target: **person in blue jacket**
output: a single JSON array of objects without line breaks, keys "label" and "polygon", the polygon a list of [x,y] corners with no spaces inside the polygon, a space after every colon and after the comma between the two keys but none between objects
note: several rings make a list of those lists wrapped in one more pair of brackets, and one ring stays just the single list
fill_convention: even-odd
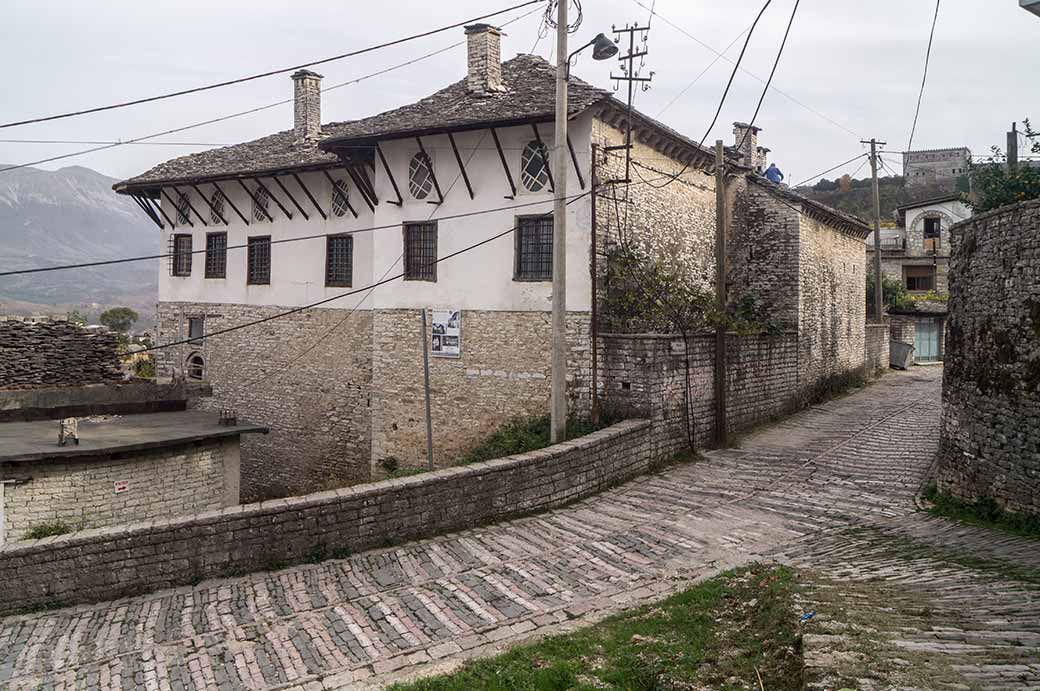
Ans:
[{"label": "person in blue jacket", "polygon": [[784,180],[784,176],[780,169],[776,165],[775,163],[771,163],[764,174],[767,179],[774,183],[779,184]]}]

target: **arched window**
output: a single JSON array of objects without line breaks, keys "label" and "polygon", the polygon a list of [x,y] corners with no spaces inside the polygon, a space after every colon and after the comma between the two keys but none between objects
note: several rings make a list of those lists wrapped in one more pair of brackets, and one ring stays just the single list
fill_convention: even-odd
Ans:
[{"label": "arched window", "polygon": [[211,222],[215,224],[222,222],[220,218],[224,217],[225,203],[225,198],[223,192],[218,189],[213,192],[210,202],[211,204]]},{"label": "arched window", "polygon": [[525,189],[534,192],[542,191],[547,186],[549,179],[548,157],[544,143],[537,141],[529,141],[521,153],[521,180]]},{"label": "arched window", "polygon": [[186,362],[186,373],[188,378],[196,380],[203,380],[205,372],[205,362],[201,353],[195,352],[190,355]]},{"label": "arched window", "polygon": [[187,225],[190,220],[189,214],[190,210],[189,200],[186,194],[178,192],[176,208],[177,214],[177,221],[178,225]]},{"label": "arched window", "polygon": [[253,216],[256,221],[262,221],[268,218],[267,212],[270,205],[270,196],[265,187],[258,186],[253,195],[254,199],[253,206]]},{"label": "arched window", "polygon": [[336,217],[341,217],[348,211],[348,186],[346,181],[338,178],[333,184],[331,207],[331,211]]},{"label": "arched window", "polygon": [[409,166],[409,187],[411,195],[418,200],[426,199],[433,189],[433,177],[432,162],[427,154],[423,152],[418,152],[412,159]]}]

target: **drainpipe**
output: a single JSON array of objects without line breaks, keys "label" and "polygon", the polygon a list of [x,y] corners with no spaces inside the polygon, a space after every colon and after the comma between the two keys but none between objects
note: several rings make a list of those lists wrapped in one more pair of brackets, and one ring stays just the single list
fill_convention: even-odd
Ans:
[{"label": "drainpipe", "polygon": [[598,396],[598,310],[597,237],[598,232],[597,215],[597,146],[594,142],[591,146],[591,253],[590,263],[591,285],[591,416],[593,424],[598,424],[600,415]]}]

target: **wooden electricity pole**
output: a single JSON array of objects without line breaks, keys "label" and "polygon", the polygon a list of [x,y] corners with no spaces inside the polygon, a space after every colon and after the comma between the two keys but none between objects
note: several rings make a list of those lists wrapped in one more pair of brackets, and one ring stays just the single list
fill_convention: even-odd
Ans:
[{"label": "wooden electricity pole", "polygon": [[[727,218],[725,180],[724,144],[722,140],[717,140],[715,146],[715,166],[716,206],[717,210],[715,251],[716,257],[716,296],[719,308],[725,311],[727,302],[727,244],[726,239]],[[727,386],[727,351],[726,344],[727,335],[725,326],[719,325],[716,332],[714,380],[715,406],[715,435],[717,444],[721,446],[727,444],[728,430],[726,410]]]},{"label": "wooden electricity pole", "polygon": [[871,147],[870,160],[871,164],[874,214],[874,271],[875,283],[874,312],[875,320],[879,323],[883,321],[883,283],[881,257],[880,218],[880,200],[878,176],[878,169],[877,146],[886,144],[886,142],[880,142],[873,138],[869,142],[861,140],[861,143],[869,143]]},{"label": "wooden electricity pole", "polygon": [[568,0],[560,0],[558,4],[557,27],[557,59],[555,113],[554,184],[552,288],[552,334],[550,420],[551,443],[565,441],[567,412],[566,399],[566,229],[568,161],[567,130],[568,121],[567,94],[568,36]]},{"label": "wooden electricity pole", "polygon": [[1007,132],[1007,156],[1008,172],[1012,173],[1016,171],[1018,167],[1018,140],[1017,123],[1012,123],[1012,130]]}]

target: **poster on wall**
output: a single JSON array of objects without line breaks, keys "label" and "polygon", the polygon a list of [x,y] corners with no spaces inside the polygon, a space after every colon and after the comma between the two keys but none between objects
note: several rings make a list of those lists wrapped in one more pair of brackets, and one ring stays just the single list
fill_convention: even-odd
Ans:
[{"label": "poster on wall", "polygon": [[432,315],[431,354],[436,357],[461,357],[461,319],[459,310],[440,310],[434,309]]}]

